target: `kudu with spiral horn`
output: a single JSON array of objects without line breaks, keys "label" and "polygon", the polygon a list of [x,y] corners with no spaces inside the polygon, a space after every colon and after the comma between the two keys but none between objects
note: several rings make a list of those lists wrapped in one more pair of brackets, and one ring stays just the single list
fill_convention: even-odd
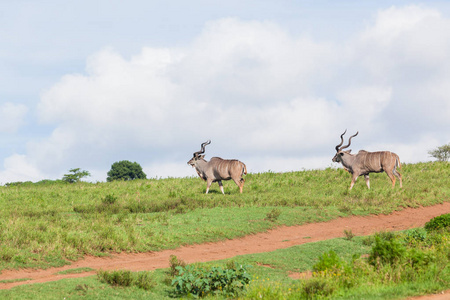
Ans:
[{"label": "kudu with spiral horn", "polygon": [[247,174],[246,165],[241,161],[234,159],[229,160],[216,157],[212,157],[209,162],[204,159],[205,146],[211,144],[210,140],[201,144],[201,150],[193,153],[193,158],[186,163],[195,168],[199,177],[207,182],[206,194],[208,193],[210,187],[213,182],[218,182],[221,191],[224,195],[222,180],[228,180],[232,179],[239,187],[241,193],[242,193],[244,184],[243,174]]},{"label": "kudu with spiral horn", "polygon": [[350,137],[347,145],[341,147],[344,141],[343,137],[346,132],[345,130],[341,137],[341,142],[336,147],[336,154],[331,161],[341,163],[346,171],[352,174],[352,179],[350,189],[351,190],[356,181],[359,176],[364,176],[368,188],[370,189],[369,173],[376,173],[385,172],[392,181],[392,187],[395,187],[396,176],[400,182],[400,187],[402,187],[402,177],[398,170],[401,166],[400,160],[398,155],[392,152],[388,151],[369,152],[361,149],[357,154],[350,154],[351,150],[342,151],[351,145],[351,139],[359,134],[357,133]]}]

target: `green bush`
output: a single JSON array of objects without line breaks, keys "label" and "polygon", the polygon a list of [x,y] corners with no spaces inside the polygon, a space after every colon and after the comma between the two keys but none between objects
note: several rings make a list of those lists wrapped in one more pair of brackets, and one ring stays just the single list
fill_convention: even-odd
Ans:
[{"label": "green bush", "polygon": [[154,280],[150,272],[133,272],[125,270],[109,271],[103,271],[101,270],[97,272],[97,276],[101,282],[105,282],[111,285],[118,286],[126,287],[135,286],[146,290],[150,290],[155,284]]},{"label": "green bush", "polygon": [[393,265],[401,261],[406,251],[406,249],[400,242],[395,239],[387,240],[383,239],[379,236],[375,236],[375,244],[372,248],[371,252],[368,259],[369,263],[374,266],[378,266],[380,264],[386,264]]},{"label": "green bush", "polygon": [[424,226],[427,231],[427,232],[443,230],[450,230],[450,214],[444,214],[439,216],[432,219],[428,222]]},{"label": "green bush", "polygon": [[414,229],[407,232],[405,237],[405,241],[409,244],[413,245],[419,243],[423,242],[426,240],[427,236],[427,232],[422,228],[417,228],[419,229]]},{"label": "green bush", "polygon": [[323,253],[323,255],[319,257],[319,261],[313,266],[313,271],[318,272],[330,270],[342,267],[344,262],[338,256],[333,250],[331,250],[327,253]]},{"label": "green bush", "polygon": [[271,222],[275,222],[279,217],[281,213],[281,211],[279,209],[275,208],[266,214],[266,216],[265,220],[267,220]]},{"label": "green bush", "polygon": [[110,194],[106,195],[102,200],[102,203],[106,205],[111,205],[115,203],[116,203],[116,202],[118,198],[112,194]]},{"label": "green bush", "polygon": [[105,282],[111,285],[119,286],[123,286],[127,287],[132,285],[133,280],[131,271],[123,270],[119,270],[117,271],[99,271],[98,273],[98,277],[99,277],[101,281]]},{"label": "green bush", "polygon": [[123,180],[128,181],[126,180],[142,179],[146,179],[146,175],[143,171],[141,165],[136,162],[131,162],[127,160],[122,161],[113,163],[111,167],[110,171],[107,172],[107,181],[110,182],[116,180]]},{"label": "green bush", "polygon": [[183,268],[187,265],[186,264],[183,260],[176,258],[178,257],[174,255],[170,255],[169,265],[170,263],[169,271],[169,275],[173,277],[179,275],[179,270],[176,268],[179,267],[179,266]]},{"label": "green bush", "polygon": [[211,294],[223,294],[224,296],[235,297],[242,291],[249,282],[251,278],[246,269],[248,267],[236,264],[235,262],[234,268],[229,268],[213,267],[209,270],[201,269],[191,265],[188,265],[184,267],[180,266],[176,267],[178,271],[179,275],[173,279],[172,284],[175,288],[178,295],[191,295],[195,297],[202,297]]},{"label": "green bush", "polygon": [[322,278],[312,278],[304,283],[302,290],[302,294],[303,298],[308,299],[316,299],[329,296],[335,291],[335,287],[332,286],[326,279]]},{"label": "green bush", "polygon": [[154,286],[156,285],[150,272],[138,272],[135,276],[134,280],[133,281],[133,285],[137,286],[137,287],[145,290],[149,290]]}]

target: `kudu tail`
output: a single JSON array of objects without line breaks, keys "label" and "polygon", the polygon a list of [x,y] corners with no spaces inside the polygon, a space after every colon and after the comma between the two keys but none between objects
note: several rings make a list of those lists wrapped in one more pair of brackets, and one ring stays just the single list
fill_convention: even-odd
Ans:
[{"label": "kudu tail", "polygon": [[242,162],[243,168],[242,173],[246,175],[247,173],[247,169],[245,164],[243,163]]},{"label": "kudu tail", "polygon": [[401,163],[399,158],[397,155],[396,160],[396,168],[397,166],[400,170],[401,166]]}]

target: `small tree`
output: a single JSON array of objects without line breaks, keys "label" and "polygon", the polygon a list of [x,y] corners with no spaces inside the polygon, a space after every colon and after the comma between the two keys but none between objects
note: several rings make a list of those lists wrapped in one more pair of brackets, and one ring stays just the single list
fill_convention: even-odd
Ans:
[{"label": "small tree", "polygon": [[72,173],[70,174],[64,174],[64,177],[61,179],[66,182],[71,183],[79,182],[82,178],[91,176],[91,174],[87,171],[86,170],[80,171],[80,168],[73,168],[75,169],[71,169],[68,171]]},{"label": "small tree", "polygon": [[122,161],[113,163],[110,171],[106,174],[108,175],[107,180],[109,182],[115,180],[127,180],[142,179],[146,179],[146,175],[143,171],[141,166],[136,162],[131,162],[127,160]]},{"label": "small tree", "polygon": [[438,147],[436,149],[428,151],[428,154],[433,157],[437,159],[439,161],[448,161],[450,158],[450,142],[449,144]]}]

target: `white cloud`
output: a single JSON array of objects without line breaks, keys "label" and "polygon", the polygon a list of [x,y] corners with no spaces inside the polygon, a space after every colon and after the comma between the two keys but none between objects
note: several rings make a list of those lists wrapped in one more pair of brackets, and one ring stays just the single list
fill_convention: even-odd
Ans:
[{"label": "white cloud", "polygon": [[[377,119],[380,119],[380,114],[387,108],[392,98],[392,87],[366,86],[360,86],[356,87],[348,87],[336,93],[337,97],[345,108],[345,113],[348,118],[358,120],[352,124],[354,126],[358,126],[358,130],[369,130],[378,125]],[[358,116],[364,116],[364,122],[361,122],[361,120]],[[382,118],[381,122],[385,121]]]},{"label": "white cloud", "polygon": [[0,105],[0,132],[11,133],[16,132],[19,128],[21,126],[25,123],[25,117],[28,111],[28,107],[22,104],[15,104],[8,102]]},{"label": "white cloud", "polygon": [[11,182],[24,181],[38,181],[44,179],[45,175],[32,164],[28,161],[25,155],[14,154],[4,160],[4,170],[0,171],[0,184],[3,184]]},{"label": "white cloud", "polygon": [[379,11],[376,17],[375,24],[370,26],[363,34],[363,38],[369,40],[373,39],[377,40],[377,46],[389,46],[396,43],[398,40],[402,40],[404,35],[423,26],[428,26],[430,21],[437,19],[441,19],[441,14],[435,9],[424,8],[416,5],[411,5],[404,7],[397,7],[393,6],[387,9]]}]

